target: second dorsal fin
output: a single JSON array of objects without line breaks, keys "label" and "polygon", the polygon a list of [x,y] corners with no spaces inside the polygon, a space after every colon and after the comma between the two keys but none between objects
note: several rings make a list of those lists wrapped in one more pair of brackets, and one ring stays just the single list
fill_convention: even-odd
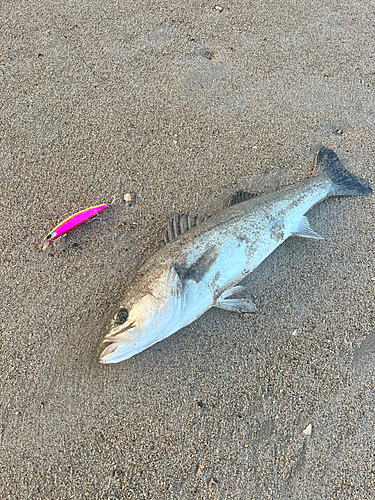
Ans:
[{"label": "second dorsal fin", "polygon": [[233,193],[233,194],[230,200],[229,199],[228,207],[233,206],[253,198],[259,195],[259,193],[251,192],[244,190],[238,190]]}]

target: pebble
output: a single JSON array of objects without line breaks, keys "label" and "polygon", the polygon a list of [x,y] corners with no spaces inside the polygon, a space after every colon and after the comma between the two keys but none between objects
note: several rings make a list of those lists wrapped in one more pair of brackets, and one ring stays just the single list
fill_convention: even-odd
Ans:
[{"label": "pebble", "polygon": [[125,203],[128,207],[133,206],[134,206],[136,201],[135,194],[128,193],[126,194],[125,194],[123,198]]}]

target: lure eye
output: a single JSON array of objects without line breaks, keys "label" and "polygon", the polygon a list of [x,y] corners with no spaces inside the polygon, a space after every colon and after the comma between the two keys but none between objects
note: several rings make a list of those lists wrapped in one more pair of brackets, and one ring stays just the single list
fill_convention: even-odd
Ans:
[{"label": "lure eye", "polygon": [[45,240],[49,240],[53,239],[56,235],[56,232],[52,232],[46,236]]},{"label": "lure eye", "polygon": [[115,319],[117,323],[121,324],[125,323],[129,315],[128,311],[124,308],[121,308],[117,313]]}]

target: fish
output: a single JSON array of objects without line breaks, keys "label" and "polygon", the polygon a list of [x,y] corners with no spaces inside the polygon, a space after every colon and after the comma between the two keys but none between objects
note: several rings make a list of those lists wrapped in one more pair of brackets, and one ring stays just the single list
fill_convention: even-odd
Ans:
[{"label": "fish", "polygon": [[315,165],[320,168],[320,173],[301,182],[272,193],[246,199],[239,195],[239,203],[233,204],[197,225],[188,217],[175,215],[164,235],[165,245],[152,256],[138,271],[133,281],[127,290],[100,346],[102,350],[99,359],[102,364],[116,363],[126,360],[168,337],[194,321],[212,307],[240,313],[252,313],[257,310],[249,296],[239,298],[236,294],[244,289],[239,283],[256,268],[279,246],[291,235],[319,240],[323,238],[311,228],[305,214],[312,206],[330,196],[363,195],[371,194],[372,190],[367,182],[348,171],[334,151],[322,146],[317,155]]},{"label": "fish", "polygon": [[63,236],[76,227],[92,218],[106,208],[107,208],[107,205],[100,205],[96,206],[93,206],[72,215],[60,223],[44,238],[43,242],[48,243],[54,241]]}]

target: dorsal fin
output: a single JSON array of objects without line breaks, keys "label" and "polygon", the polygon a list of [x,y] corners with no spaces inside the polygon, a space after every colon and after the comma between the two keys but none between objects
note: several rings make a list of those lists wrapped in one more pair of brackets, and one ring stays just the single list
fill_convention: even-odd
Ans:
[{"label": "dorsal fin", "polygon": [[167,244],[180,236],[190,229],[198,225],[199,223],[198,216],[191,216],[187,213],[185,214],[181,214],[174,211],[173,218],[167,221],[167,230],[164,230],[163,235],[163,245]]},{"label": "dorsal fin", "polygon": [[214,210],[211,209],[207,215],[201,216],[200,215],[190,216],[189,213],[184,214],[174,211],[172,218],[167,220],[167,228],[163,233],[163,239],[162,246],[163,246],[177,238],[188,230],[198,225],[206,219],[228,207],[239,204],[252,198],[258,196],[259,193],[251,192],[243,190],[236,190],[229,198],[224,196],[224,203],[221,201]]}]

